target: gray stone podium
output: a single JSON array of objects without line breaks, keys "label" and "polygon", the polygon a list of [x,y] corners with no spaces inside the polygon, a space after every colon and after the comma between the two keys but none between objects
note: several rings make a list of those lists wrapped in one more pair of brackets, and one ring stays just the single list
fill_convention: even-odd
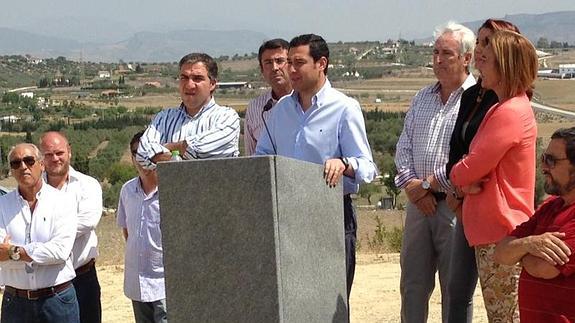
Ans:
[{"label": "gray stone podium", "polygon": [[322,166],[287,158],[272,156],[261,156],[161,163],[158,168],[161,212],[161,225],[165,267],[168,319],[169,323],[192,322],[348,322],[347,311],[342,190],[341,185],[330,189],[322,179]]}]

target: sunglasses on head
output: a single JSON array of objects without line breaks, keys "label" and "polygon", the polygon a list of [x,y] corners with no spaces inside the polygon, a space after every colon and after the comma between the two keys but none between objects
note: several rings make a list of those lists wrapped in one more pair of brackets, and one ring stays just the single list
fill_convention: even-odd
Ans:
[{"label": "sunglasses on head", "polygon": [[556,163],[559,161],[563,160],[567,160],[569,158],[559,158],[555,157],[552,155],[551,154],[543,153],[541,156],[541,161],[546,165],[551,168],[555,167]]},{"label": "sunglasses on head", "polygon": [[15,170],[20,168],[23,161],[28,167],[29,167],[33,166],[36,162],[36,161],[35,157],[31,156],[27,156],[20,159],[11,160],[9,163],[10,163],[10,167]]}]

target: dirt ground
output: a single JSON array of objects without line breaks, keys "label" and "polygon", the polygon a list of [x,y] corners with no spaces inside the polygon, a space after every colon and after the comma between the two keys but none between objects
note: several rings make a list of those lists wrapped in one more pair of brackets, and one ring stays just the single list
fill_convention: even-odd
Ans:
[{"label": "dirt ground", "polygon": [[[400,322],[400,304],[399,283],[400,271],[398,254],[384,254],[380,255],[368,254],[359,254],[354,285],[350,302],[351,306],[351,322],[357,323],[384,322]],[[102,290],[103,322],[113,323],[118,322],[134,322],[130,301],[123,294],[123,265],[109,265],[107,266],[99,266],[98,272]],[[432,296],[429,306],[430,310],[428,322],[441,322],[441,309],[440,294],[437,287]],[[487,322],[480,291],[477,289],[474,298],[474,322],[482,323]]]},{"label": "dirt ground", "polygon": [[[400,322],[400,304],[399,281],[400,277],[399,254],[395,253],[387,254],[377,254],[360,251],[358,255],[355,280],[350,302],[351,306],[351,322],[355,323],[384,322]],[[100,251],[101,255],[98,268],[99,279],[102,286],[103,321],[111,323],[120,322],[133,322],[133,316],[130,301],[123,295],[123,244],[119,229],[116,228],[113,216],[107,216],[102,218],[98,231],[100,239]],[[397,211],[365,210],[359,210],[359,237],[363,242],[370,237],[375,228],[375,216],[379,216],[383,224],[388,228],[401,225],[403,221],[402,212]],[[429,322],[441,322],[441,309],[440,294],[437,287],[430,301]],[[475,295],[475,313],[474,322],[482,323],[487,321],[480,292],[477,288]],[[364,246],[368,244],[361,242]]]}]

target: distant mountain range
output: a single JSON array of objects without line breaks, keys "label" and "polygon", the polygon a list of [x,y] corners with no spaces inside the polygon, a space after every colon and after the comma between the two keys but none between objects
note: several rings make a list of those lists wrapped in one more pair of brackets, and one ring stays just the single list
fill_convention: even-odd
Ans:
[{"label": "distant mountain range", "polygon": [[[518,26],[522,34],[526,35],[534,44],[541,37],[545,37],[550,41],[567,42],[571,45],[575,45],[575,11],[563,11],[559,12],[540,14],[527,14],[507,15],[501,19],[509,21]],[[484,20],[465,23],[463,24],[475,31],[483,24]]]},{"label": "distant mountain range", "polygon": [[23,31],[6,28],[0,28],[0,55],[23,54],[29,54],[38,58],[63,56],[69,59],[99,62],[116,62],[120,60],[146,62],[174,62],[186,54],[193,52],[205,52],[216,57],[223,55],[229,55],[249,53],[256,51],[263,41],[268,38],[265,34],[246,30],[224,31],[196,30],[186,30],[167,32],[139,32],[124,41],[109,43],[80,42],[75,40],[46,36]]},{"label": "distant mountain range", "polygon": [[[61,37],[49,36],[49,29],[43,29],[42,33],[34,33],[8,28],[0,28],[0,55],[19,54],[28,54],[41,58],[63,56],[73,60],[112,62],[120,60],[129,61],[154,62],[171,62],[176,61],[185,54],[196,51],[203,51],[215,56],[241,54],[255,52],[264,39],[269,39],[264,33],[245,30],[223,31],[199,30],[195,29],[189,30],[172,31],[138,32],[123,41],[93,42],[99,37],[90,37],[85,41],[79,41],[79,32],[63,34],[59,33]],[[571,45],[575,44],[575,11],[553,12],[555,13],[507,15],[503,18],[517,24],[523,33],[534,42],[541,37],[545,37],[550,41],[567,42]],[[463,24],[475,30],[484,22],[480,20]]]}]

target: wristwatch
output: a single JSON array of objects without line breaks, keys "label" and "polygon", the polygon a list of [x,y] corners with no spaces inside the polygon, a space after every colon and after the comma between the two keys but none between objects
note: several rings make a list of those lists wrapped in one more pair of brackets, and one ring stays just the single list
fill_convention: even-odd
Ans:
[{"label": "wristwatch", "polygon": [[424,190],[429,190],[431,188],[431,184],[430,183],[427,179],[423,179],[421,185]]},{"label": "wristwatch", "polygon": [[20,254],[20,247],[12,245],[12,247],[11,245],[8,251],[10,259],[16,261],[20,260],[21,255]]},{"label": "wristwatch", "polygon": [[344,165],[344,171],[347,170],[350,164],[348,158],[346,157],[340,157],[339,159],[341,160]]}]

